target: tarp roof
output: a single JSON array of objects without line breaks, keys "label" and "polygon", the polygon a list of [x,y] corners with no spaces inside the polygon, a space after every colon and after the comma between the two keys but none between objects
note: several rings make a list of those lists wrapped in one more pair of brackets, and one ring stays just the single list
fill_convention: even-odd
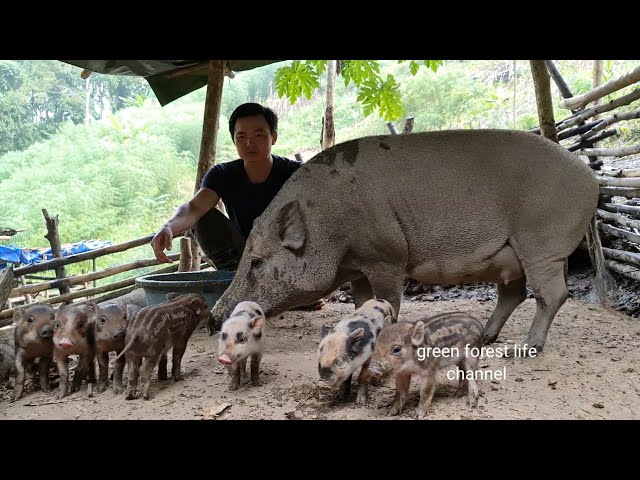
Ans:
[{"label": "tarp roof", "polygon": [[[104,74],[140,76],[144,77],[154,92],[159,102],[163,106],[206,85],[208,78],[208,60],[60,60],[66,63],[95,72]],[[229,70],[236,72],[248,70],[277,62],[282,60],[226,60],[226,64]]]}]

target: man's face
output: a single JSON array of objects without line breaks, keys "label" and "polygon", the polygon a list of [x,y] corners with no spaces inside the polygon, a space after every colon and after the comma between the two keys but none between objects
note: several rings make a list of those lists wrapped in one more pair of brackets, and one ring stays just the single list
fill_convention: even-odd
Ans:
[{"label": "man's face", "polygon": [[247,162],[261,162],[268,158],[271,152],[271,146],[277,141],[277,133],[271,133],[268,123],[262,115],[239,118],[235,123],[234,140],[235,145],[240,158]]}]

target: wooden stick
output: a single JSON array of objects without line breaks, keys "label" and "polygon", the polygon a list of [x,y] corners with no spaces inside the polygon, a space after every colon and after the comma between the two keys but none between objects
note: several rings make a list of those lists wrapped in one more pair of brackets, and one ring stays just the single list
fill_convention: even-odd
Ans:
[{"label": "wooden stick", "polygon": [[640,235],[624,230],[602,223],[598,223],[599,229],[604,232],[612,235],[618,238],[630,241],[634,243],[640,244]]},{"label": "wooden stick", "polygon": [[640,108],[635,110],[626,112],[618,113],[604,119],[600,120],[598,124],[588,131],[581,136],[581,140],[586,140],[592,137],[599,131],[603,130],[607,127],[614,123],[621,121],[635,119],[640,118]]},{"label": "wooden stick", "polygon": [[[150,243],[155,233],[144,237],[119,244],[104,247],[90,251],[64,257],[32,265],[16,268],[14,272],[15,276],[30,274],[42,271],[50,270],[60,265],[66,265],[114,253],[128,250],[132,248]],[[180,237],[184,234],[176,234],[174,238]]]},{"label": "wooden stick", "polygon": [[614,221],[620,225],[632,228],[640,229],[640,221],[630,219],[624,215],[620,213],[614,213],[605,211],[601,209],[597,209],[597,216],[604,219]]},{"label": "wooden stick", "polygon": [[181,272],[186,272],[191,271],[192,260],[191,243],[191,239],[188,237],[184,237],[180,239],[180,259],[178,271]]},{"label": "wooden stick", "polygon": [[191,237],[191,256],[192,260],[191,265],[191,271],[199,271],[202,261],[202,253],[194,233]]},{"label": "wooden stick", "polygon": [[619,187],[604,187],[600,186],[600,195],[619,196],[623,196],[629,198],[640,197],[640,189],[635,188]]},{"label": "wooden stick", "polygon": [[635,145],[618,148],[588,148],[576,151],[575,153],[579,155],[611,156],[618,157],[628,156],[633,154],[640,153],[640,144]]},{"label": "wooden stick", "polygon": [[640,281],[640,273],[638,267],[627,265],[611,260],[606,260],[606,264],[610,269],[627,277],[636,281]]},{"label": "wooden stick", "polygon": [[631,216],[635,218],[640,218],[640,207],[631,206],[627,205],[621,205],[609,203],[602,204],[603,209],[610,212],[620,213],[624,213]]},{"label": "wooden stick", "polygon": [[550,139],[555,142],[559,143],[554,117],[550,86],[550,76],[544,61],[542,60],[530,60],[530,64],[534,85],[539,122],[543,136]]},{"label": "wooden stick", "polygon": [[412,132],[414,125],[414,118],[415,117],[411,116],[407,118],[406,118],[402,134],[407,134]]},{"label": "wooden stick", "polygon": [[624,262],[629,263],[640,266],[640,254],[626,251],[612,249],[603,247],[603,253],[607,258]]},{"label": "wooden stick", "polygon": [[560,103],[560,107],[572,110],[582,108],[595,100],[617,91],[636,82],[640,81],[640,67],[637,67],[633,70],[626,73],[620,77],[594,89],[582,95],[575,96],[571,98],[562,100]]},{"label": "wooden stick", "polygon": [[[56,280],[19,287],[13,289],[10,295],[19,295],[29,293],[34,293],[49,289],[58,288],[63,285],[70,286],[88,282],[112,276],[124,272],[141,268],[161,264],[158,260],[154,258],[146,260],[140,260],[114,267],[110,267],[98,272],[94,272],[86,274],[69,277],[61,280]],[[179,260],[180,254],[167,255],[172,260]]]},{"label": "wooden stick", "polygon": [[5,268],[0,271],[0,310],[3,309],[13,287],[14,276],[12,268]]},{"label": "wooden stick", "polygon": [[[619,133],[617,129],[613,129],[604,132],[594,137],[589,140],[585,141],[580,140],[572,145],[566,147],[570,152],[574,152],[579,150],[582,148],[586,151],[593,146],[593,144],[615,135]],[[591,164],[598,158],[594,155],[590,155],[589,157]]]},{"label": "wooden stick", "polygon": [[96,303],[99,303],[116,298],[129,293],[139,288],[141,288],[136,285],[124,288],[108,293],[99,297],[95,297],[90,299],[83,300],[73,303],[77,305],[83,304],[89,301],[92,301]]},{"label": "wooden stick", "polygon": [[636,188],[640,188],[640,178],[634,177],[621,178],[604,176],[597,177],[599,185],[608,186],[629,187]]},{"label": "wooden stick", "polygon": [[640,98],[640,89],[639,89],[624,96],[607,103],[583,111],[566,118],[556,127],[558,131],[577,125],[581,122],[598,114],[606,112],[622,106],[627,105]]}]

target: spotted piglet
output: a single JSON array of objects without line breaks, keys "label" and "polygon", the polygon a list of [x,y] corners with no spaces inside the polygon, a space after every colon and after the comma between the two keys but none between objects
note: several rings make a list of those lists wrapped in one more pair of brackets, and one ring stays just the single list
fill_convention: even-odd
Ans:
[{"label": "spotted piglet", "polygon": [[264,311],[256,302],[243,301],[237,305],[228,319],[223,322],[220,333],[218,351],[219,355],[218,361],[227,366],[228,371],[232,378],[229,389],[234,390],[239,387],[241,376],[246,376],[246,365],[248,357],[251,356],[251,383],[255,386],[259,385],[259,365],[264,351],[265,341],[264,329],[266,321]]},{"label": "spotted piglet", "polygon": [[385,319],[390,322],[395,322],[395,312],[390,303],[385,300],[371,299],[366,302],[360,307],[337,323],[329,333],[323,324],[321,331],[321,341],[318,348],[318,369],[320,378],[319,387],[325,389],[338,389],[338,398],[346,400],[350,394],[352,375],[357,369],[361,368],[358,380],[358,387],[356,403],[360,405],[366,404],[368,392],[368,377],[367,368],[374,350],[377,337],[383,326]]},{"label": "spotted piglet", "polygon": [[29,306],[25,308],[16,308],[13,319],[16,326],[14,333],[15,361],[16,376],[13,397],[13,401],[20,399],[23,393],[25,377],[25,369],[33,363],[35,359],[39,358],[39,381],[41,390],[49,392],[48,372],[53,353],[53,343],[52,338],[55,312],[52,306],[47,304]]}]

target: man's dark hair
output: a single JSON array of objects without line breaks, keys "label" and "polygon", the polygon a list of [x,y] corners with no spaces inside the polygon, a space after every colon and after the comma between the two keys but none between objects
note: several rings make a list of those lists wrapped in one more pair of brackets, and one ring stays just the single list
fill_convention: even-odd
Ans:
[{"label": "man's dark hair", "polygon": [[237,107],[232,114],[229,120],[229,130],[233,141],[234,139],[234,131],[236,122],[238,118],[261,115],[264,117],[269,127],[272,134],[277,132],[278,117],[272,110],[257,103],[246,103]]}]

